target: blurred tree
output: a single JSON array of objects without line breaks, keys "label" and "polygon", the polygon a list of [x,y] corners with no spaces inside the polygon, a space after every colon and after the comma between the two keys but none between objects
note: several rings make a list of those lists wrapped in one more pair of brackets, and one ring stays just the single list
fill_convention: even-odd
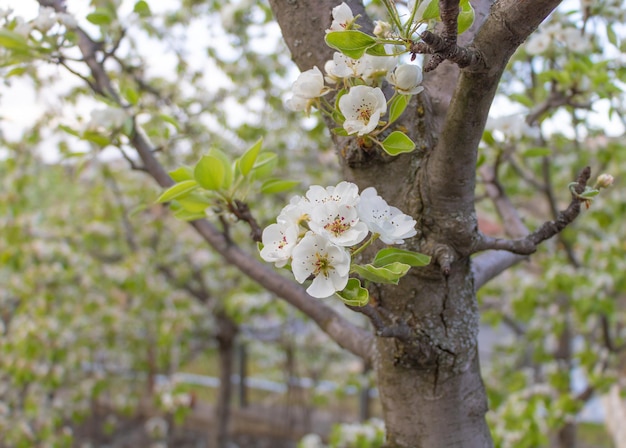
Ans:
[{"label": "blurred tree", "polygon": [[[90,143],[92,154],[110,145],[119,149],[131,168],[149,173],[163,189],[188,180],[189,172],[176,170],[169,176],[163,167],[197,162],[199,152],[218,147],[209,160],[235,159],[243,145],[263,136],[265,146],[290,157],[272,160],[280,173],[307,183],[326,179],[333,166],[323,128],[330,127],[342,177],[363,189],[373,186],[384,199],[415,218],[417,233],[404,247],[433,257],[430,266],[414,269],[396,285],[370,284],[370,304],[351,309],[368,317],[373,331],[356,326],[339,310],[309,296],[304,289],[256,260],[245,248],[244,230],[232,221],[245,221],[258,242],[260,229],[256,220],[269,221],[276,202],[252,190],[245,202],[228,201],[211,222],[203,219],[207,203],[181,199],[176,210],[226,261],[315,321],[337,344],[370,363],[375,369],[389,447],[535,446],[547,443],[552,432],[562,447],[576,446],[574,417],[594,394],[604,391],[618,375],[616,355],[623,349],[623,314],[617,312],[624,289],[621,277],[624,246],[617,240],[620,202],[598,197],[593,211],[576,230],[564,230],[596,195],[589,168],[622,172],[622,141],[605,138],[606,122],[624,123],[623,71],[617,56],[622,47],[621,4],[609,1],[564,5],[562,14],[552,14],[551,23],[536,31],[562,1],[472,1],[446,0],[414,2],[369,1],[346,1],[364,33],[381,32],[372,19],[385,9],[405,8],[396,25],[414,12],[433,18],[405,44],[412,55],[424,54],[424,91],[412,98],[403,114],[388,130],[406,133],[416,150],[391,157],[366,137],[335,130],[335,123],[283,113],[281,97],[290,67],[269,28],[273,15],[300,71],[325,66],[335,53],[323,40],[338,1],[202,2],[181,1],[177,9],[155,13],[156,3],[94,0],[86,20],[71,16],[62,1],[40,0],[40,16],[28,21],[4,12],[0,40],[6,76],[28,76],[40,90],[52,85],[40,60],[62,66],[82,81],[65,96],[76,104],[92,96],[107,104],[84,125],[64,124],[58,147],[63,156],[76,155],[77,138]],[[506,323],[519,339],[495,360],[512,372],[489,380],[493,436],[487,425],[487,396],[479,368],[477,340],[480,305],[491,319]],[[548,239],[547,249],[524,266],[532,275],[511,276],[506,284],[489,285],[478,301],[477,290],[534,252]],[[152,73],[146,50],[166,53],[175,69],[170,78]],[[484,133],[492,102],[503,99],[518,115],[494,120]],[[457,37],[458,24],[466,23],[469,14],[474,19],[471,29]],[[45,127],[60,125],[53,113],[44,119]],[[400,73],[388,78],[395,89],[401,89]],[[222,27],[206,26],[212,20],[219,11]],[[576,374],[585,378],[582,390],[573,380]],[[503,225],[488,225],[496,212]],[[201,53],[209,55],[207,66],[199,64]]]}]

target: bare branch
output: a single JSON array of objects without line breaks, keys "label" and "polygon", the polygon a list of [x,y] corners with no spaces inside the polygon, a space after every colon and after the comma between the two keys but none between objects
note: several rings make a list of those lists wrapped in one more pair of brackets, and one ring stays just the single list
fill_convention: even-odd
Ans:
[{"label": "bare branch", "polygon": [[605,347],[612,353],[618,353],[626,350],[626,344],[621,344],[623,345],[616,346],[614,341],[611,335],[609,323],[608,318],[605,314],[601,314],[600,319],[603,339]]},{"label": "bare branch", "polygon": [[572,193],[572,199],[568,207],[564,210],[558,213],[555,220],[546,222],[532,233],[523,238],[511,240],[490,237],[482,234],[476,245],[475,252],[492,249],[509,251],[521,255],[528,255],[536,251],[539,244],[546,240],[551,238],[559,233],[568,225],[576,219],[580,212],[581,204],[586,201],[579,196],[584,190],[591,174],[590,168],[587,167],[581,171],[576,182],[577,186],[573,188],[577,194]]}]

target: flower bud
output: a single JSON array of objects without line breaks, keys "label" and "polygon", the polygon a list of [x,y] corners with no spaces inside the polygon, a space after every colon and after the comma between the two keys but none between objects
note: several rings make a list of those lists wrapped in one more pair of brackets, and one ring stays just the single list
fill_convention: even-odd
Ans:
[{"label": "flower bud", "polygon": [[610,187],[614,182],[614,177],[609,174],[605,173],[598,176],[596,183],[596,188],[601,189]]},{"label": "flower bud", "polygon": [[375,21],[375,27],[373,31],[373,34],[378,37],[383,38],[389,37],[391,35],[392,27],[390,23],[383,21]]},{"label": "flower bud", "polygon": [[405,95],[410,95],[420,93],[424,88],[420,86],[423,77],[421,68],[415,65],[409,64],[405,64],[397,67],[394,72],[389,73],[387,77],[388,81],[392,84],[399,93]]}]

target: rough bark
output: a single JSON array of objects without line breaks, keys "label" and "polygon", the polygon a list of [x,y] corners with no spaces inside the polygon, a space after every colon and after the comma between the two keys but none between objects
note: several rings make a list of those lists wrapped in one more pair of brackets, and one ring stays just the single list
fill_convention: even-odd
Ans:
[{"label": "rough bark", "polygon": [[[417,151],[393,159],[377,153],[363,151],[352,138],[334,138],[345,178],[356,183],[362,188],[373,186],[392,204],[413,215],[418,222],[418,235],[408,244],[409,248],[430,254],[436,261],[428,267],[415,270],[401,281],[399,286],[374,288],[371,295],[385,325],[401,327],[403,331],[389,332],[403,337],[378,337],[373,362],[376,373],[390,447],[490,447],[492,442],[485,420],[487,404],[477,356],[478,311],[470,256],[479,238],[474,206],[475,168],[479,141],[503,70],[514,51],[560,2],[556,1],[525,1],[501,0],[493,6],[470,44],[473,51],[479,52],[482,64],[463,70],[445,62],[425,78],[425,92],[413,100],[401,124],[417,144]],[[330,25],[330,10],[341,1],[321,0],[269,0],[273,9],[293,58],[301,70],[323,66],[333,53],[323,43],[324,30]],[[347,2],[355,13],[362,14],[365,29],[371,26],[359,1]],[[484,17],[491,2],[476,2],[479,18]]]}]

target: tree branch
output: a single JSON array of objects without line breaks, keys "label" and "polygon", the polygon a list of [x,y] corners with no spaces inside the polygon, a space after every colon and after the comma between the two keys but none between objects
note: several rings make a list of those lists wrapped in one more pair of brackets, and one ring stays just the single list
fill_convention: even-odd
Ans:
[{"label": "tree branch", "polygon": [[576,219],[579,214],[581,209],[581,204],[586,201],[579,196],[584,190],[591,175],[591,171],[589,167],[585,167],[581,172],[576,181],[577,185],[574,189],[575,193],[572,193],[572,198],[568,207],[558,213],[554,221],[547,221],[535,231],[523,238],[512,240],[498,238],[494,238],[481,234],[475,248],[475,252],[492,249],[499,250],[504,250],[515,253],[519,255],[529,255],[535,252],[539,244],[546,240],[551,238],[559,233],[567,226]]},{"label": "tree branch", "polygon": [[[209,243],[223,258],[266,289],[276,294],[308,316],[339,345],[345,349],[366,360],[370,360],[374,339],[373,335],[365,330],[356,326],[320,301],[308,295],[302,286],[283,277],[267,265],[258,261],[255,257],[229,242],[219,230],[206,220],[198,220],[190,223],[205,241]],[[107,93],[116,103],[121,104],[121,100],[102,64],[95,58],[98,46],[83,30],[77,28],[76,32],[79,38],[78,45],[85,62],[88,66],[98,88]],[[173,185],[173,181],[154,155],[154,149],[133,119],[133,131],[130,137],[131,144],[136,150],[143,163],[143,167],[163,189]],[[54,7],[57,12],[66,12],[62,0],[39,0],[40,4]]]}]

